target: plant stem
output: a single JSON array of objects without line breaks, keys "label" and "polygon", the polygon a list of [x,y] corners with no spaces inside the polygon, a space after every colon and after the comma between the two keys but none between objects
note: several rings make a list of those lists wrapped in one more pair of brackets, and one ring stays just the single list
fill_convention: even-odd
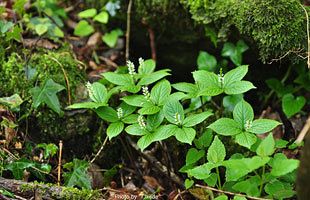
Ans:
[{"label": "plant stem", "polygon": [[265,177],[265,164],[263,167],[262,176],[261,174],[261,179],[260,192],[260,196],[261,196],[263,188],[264,181]]},{"label": "plant stem", "polygon": [[219,169],[220,168],[216,167],[216,171],[218,180],[218,185],[219,189],[223,189],[222,188],[220,177]]},{"label": "plant stem", "polygon": [[127,24],[126,39],[126,50],[125,55],[126,61],[129,60],[130,52],[129,54],[130,48],[130,31],[131,25],[130,27],[131,19],[131,12],[132,4],[132,0],[129,0],[129,2],[127,10]]}]

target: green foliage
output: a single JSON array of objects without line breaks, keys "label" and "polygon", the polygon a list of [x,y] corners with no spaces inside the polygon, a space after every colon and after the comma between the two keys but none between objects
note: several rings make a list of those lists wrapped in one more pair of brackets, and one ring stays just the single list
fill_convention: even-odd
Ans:
[{"label": "green foliage", "polygon": [[89,163],[86,161],[81,160],[77,159],[73,159],[73,161],[65,164],[63,167],[68,171],[63,174],[64,179],[65,181],[65,185],[69,187],[77,186],[81,188],[91,189],[91,182],[89,177],[87,173],[87,170],[89,166]]},{"label": "green foliage", "polygon": [[216,0],[212,1],[192,0],[187,1],[181,0],[181,3],[185,5],[189,10],[194,20],[205,25],[207,34],[210,35],[212,40],[222,41],[227,39],[230,33],[232,27],[236,27],[241,34],[255,42],[255,43],[259,49],[260,58],[264,61],[280,56],[291,50],[300,48],[300,44],[302,44],[302,48],[306,49],[306,27],[305,14],[302,8],[299,0],[280,0],[282,1],[274,0],[263,1],[259,0],[247,0],[243,1],[233,0]]}]

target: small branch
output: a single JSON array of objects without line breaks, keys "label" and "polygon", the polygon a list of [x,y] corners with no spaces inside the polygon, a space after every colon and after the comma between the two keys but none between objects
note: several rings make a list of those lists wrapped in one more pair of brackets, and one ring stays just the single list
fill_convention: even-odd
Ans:
[{"label": "small branch", "polygon": [[305,13],[307,22],[307,42],[308,46],[307,57],[307,63],[309,70],[310,68],[310,40],[309,25],[309,18],[308,13],[304,6],[301,4],[300,5],[303,9]]},{"label": "small branch", "polygon": [[156,48],[155,39],[155,34],[153,29],[147,24],[146,20],[142,19],[142,24],[146,26],[149,34],[150,44],[152,58],[155,62],[157,58]]},{"label": "small branch", "polygon": [[300,144],[303,140],[308,132],[310,128],[310,115],[306,121],[306,124],[304,126],[302,130],[298,136],[295,142],[296,144]]},{"label": "small branch", "polygon": [[127,23],[126,38],[126,48],[125,57],[126,61],[129,60],[130,52],[130,30],[131,16],[132,0],[129,0],[129,2],[127,12]]},{"label": "small branch", "polygon": [[58,172],[57,181],[57,185],[60,186],[61,176],[61,166],[62,156],[62,152],[63,144],[61,139],[59,142],[59,151],[58,166]]},{"label": "small branch", "polygon": [[201,188],[210,190],[220,193],[222,193],[230,195],[244,197],[249,199],[258,200],[270,200],[270,199],[255,197],[242,194],[230,192],[228,191],[221,190],[207,186],[196,184],[195,185],[195,186]]},{"label": "small branch", "polygon": [[98,152],[97,152],[95,156],[90,162],[91,163],[93,163],[100,154],[102,151],[107,142],[108,138],[108,136],[106,136],[106,137]]}]

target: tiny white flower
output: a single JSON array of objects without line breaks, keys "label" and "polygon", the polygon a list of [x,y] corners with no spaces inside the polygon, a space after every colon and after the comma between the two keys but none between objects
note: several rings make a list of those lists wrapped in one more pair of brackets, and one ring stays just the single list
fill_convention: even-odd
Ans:
[{"label": "tiny white flower", "polygon": [[139,125],[141,129],[145,129],[146,128],[146,124],[142,115],[140,115],[137,120]]},{"label": "tiny white flower", "polygon": [[129,74],[132,76],[137,73],[135,71],[135,67],[133,63],[134,62],[129,61],[127,61],[127,65]]},{"label": "tiny white flower", "polygon": [[117,111],[117,115],[120,120],[123,116],[123,109],[122,108],[118,108]]},{"label": "tiny white flower", "polygon": [[149,100],[150,98],[150,93],[147,86],[143,86],[142,88],[142,92],[145,98],[145,99]]}]

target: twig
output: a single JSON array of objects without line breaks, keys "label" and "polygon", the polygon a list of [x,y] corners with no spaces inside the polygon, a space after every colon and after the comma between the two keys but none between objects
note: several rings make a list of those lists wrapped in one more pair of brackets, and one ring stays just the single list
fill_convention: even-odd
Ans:
[{"label": "twig", "polygon": [[102,56],[99,56],[99,59],[103,61],[108,65],[116,69],[118,66],[116,63],[109,59]]},{"label": "twig", "polygon": [[302,51],[302,49],[298,49],[294,50],[295,49],[291,50],[288,51],[284,54],[278,58],[276,58],[272,59],[269,63],[268,61],[268,64],[272,64],[274,62],[278,62],[282,60],[290,54],[292,53],[298,55],[296,56],[303,58],[301,59],[305,59],[308,57],[305,57],[300,54]]},{"label": "twig", "polygon": [[61,168],[62,154],[63,143],[61,139],[59,142],[59,152],[58,167],[58,174],[57,181],[57,185],[60,186],[61,172]]},{"label": "twig", "polygon": [[307,42],[308,46],[307,57],[308,58],[307,61],[308,69],[310,69],[310,40],[309,25],[309,18],[308,13],[304,6],[301,4],[300,5],[303,9],[305,13],[307,22]]},{"label": "twig", "polygon": [[128,60],[129,60],[130,52],[129,53],[130,49],[130,32],[131,12],[132,4],[132,0],[129,0],[129,2],[127,12],[127,23],[126,38],[126,46],[125,59]]},{"label": "twig", "polygon": [[306,123],[300,133],[295,141],[296,144],[300,144],[303,140],[308,132],[310,128],[310,115],[306,121]]},{"label": "twig", "polygon": [[108,137],[107,135],[103,143],[98,151],[95,156],[90,162],[91,163],[93,163],[100,154],[102,151],[107,142],[108,138]]},{"label": "twig", "polygon": [[68,94],[68,104],[70,105],[72,104],[71,99],[71,94],[70,83],[66,72],[63,66],[56,58],[53,57],[49,57],[56,62],[61,68],[63,72],[65,80],[67,86]]},{"label": "twig", "polygon": [[249,199],[260,200],[270,200],[270,199],[255,197],[242,194],[230,192],[228,191],[221,190],[211,187],[198,184],[195,184],[195,186],[201,188],[210,190],[215,191],[217,192],[226,194],[236,196],[244,197]]},{"label": "twig", "polygon": [[128,137],[127,138],[127,139],[130,145],[143,157],[149,162],[151,163],[151,165],[155,167],[158,171],[169,179],[173,182],[180,186],[180,187],[184,188],[183,182],[181,178],[176,175],[175,173],[171,172],[171,177],[168,176],[167,171],[167,167],[163,165],[154,157],[143,152],[141,152],[141,151],[137,145]]},{"label": "twig", "polygon": [[150,44],[152,58],[155,62],[157,58],[156,48],[155,39],[155,35],[154,31],[147,23],[145,19],[142,19],[142,24],[146,26],[149,34]]}]

